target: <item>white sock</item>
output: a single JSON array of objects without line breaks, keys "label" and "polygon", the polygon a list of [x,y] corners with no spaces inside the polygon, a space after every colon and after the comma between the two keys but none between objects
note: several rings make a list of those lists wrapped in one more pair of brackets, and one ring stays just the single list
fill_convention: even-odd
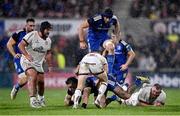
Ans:
[{"label": "white sock", "polygon": [[75,105],[78,105],[79,99],[81,96],[81,90],[77,89],[76,88],[74,95],[74,100],[73,100]]},{"label": "white sock", "polygon": [[100,100],[101,98],[104,94],[107,88],[107,83],[103,82],[100,86],[98,92],[99,90],[99,93],[96,99],[97,100],[101,101]]}]

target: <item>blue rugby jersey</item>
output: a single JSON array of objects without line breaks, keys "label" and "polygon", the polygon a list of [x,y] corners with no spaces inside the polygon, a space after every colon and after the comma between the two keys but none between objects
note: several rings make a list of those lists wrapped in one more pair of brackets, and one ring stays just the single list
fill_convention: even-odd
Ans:
[{"label": "blue rugby jersey", "polygon": [[26,34],[27,32],[24,30],[26,29],[22,30],[18,32],[13,33],[12,36],[12,37],[16,43],[14,46],[15,53],[18,54],[16,53],[21,53],[18,47],[18,45]]},{"label": "blue rugby jersey", "polygon": [[132,47],[127,43],[124,41],[122,40],[116,45],[115,50],[115,59],[113,68],[114,70],[119,71],[120,69],[120,67],[121,65],[126,63],[128,56],[128,52],[131,51],[132,51]]}]

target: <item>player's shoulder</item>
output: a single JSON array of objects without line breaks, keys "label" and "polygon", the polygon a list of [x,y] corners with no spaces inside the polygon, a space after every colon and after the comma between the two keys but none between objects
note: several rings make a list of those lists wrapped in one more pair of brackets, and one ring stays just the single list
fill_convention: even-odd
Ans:
[{"label": "player's shoulder", "polygon": [[125,46],[129,45],[128,44],[126,41],[122,40],[121,39],[120,43]]},{"label": "player's shoulder", "polygon": [[102,19],[102,15],[100,14],[96,14],[93,18],[94,21],[97,21]]},{"label": "player's shoulder", "polygon": [[161,94],[160,95],[166,98],[166,94],[163,89],[162,91],[161,89]]},{"label": "player's shoulder", "polygon": [[113,15],[112,19],[118,20],[117,16],[115,15]]},{"label": "player's shoulder", "polygon": [[47,40],[49,43],[52,43],[52,39],[51,41],[50,37],[48,37]]},{"label": "player's shoulder", "polygon": [[12,34],[17,34],[26,33],[25,29],[21,29],[19,30],[18,30]]}]

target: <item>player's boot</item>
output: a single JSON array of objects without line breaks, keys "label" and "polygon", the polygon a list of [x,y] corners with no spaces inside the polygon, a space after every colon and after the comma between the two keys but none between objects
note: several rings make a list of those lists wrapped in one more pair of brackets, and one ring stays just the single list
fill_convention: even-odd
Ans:
[{"label": "player's boot", "polygon": [[34,97],[32,98],[30,98],[30,106],[33,108],[41,108],[42,107],[39,101],[40,100],[38,100]]},{"label": "player's boot", "polygon": [[102,108],[101,104],[100,106],[100,101],[96,99],[94,103],[95,104],[97,108]]},{"label": "player's boot", "polygon": [[46,106],[44,96],[41,96],[41,98],[38,94],[38,100],[41,106],[44,107]]},{"label": "player's boot", "polygon": [[149,77],[141,76],[136,76],[136,79],[138,79],[142,82],[140,83],[150,83],[150,81]]},{"label": "player's boot", "polygon": [[78,104],[76,103],[75,102],[72,108],[75,109],[79,108],[78,107]]},{"label": "player's boot", "polygon": [[14,86],[10,94],[11,99],[14,100],[15,99],[18,92],[18,88],[17,90],[15,86]]}]

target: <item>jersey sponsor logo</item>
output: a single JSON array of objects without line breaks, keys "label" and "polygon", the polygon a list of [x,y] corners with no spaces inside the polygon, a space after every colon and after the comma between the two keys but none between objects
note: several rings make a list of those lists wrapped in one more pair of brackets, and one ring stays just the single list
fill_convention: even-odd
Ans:
[{"label": "jersey sponsor logo", "polygon": [[42,46],[38,47],[37,47],[32,50],[40,53],[44,53],[46,52],[42,50],[44,50]]}]

